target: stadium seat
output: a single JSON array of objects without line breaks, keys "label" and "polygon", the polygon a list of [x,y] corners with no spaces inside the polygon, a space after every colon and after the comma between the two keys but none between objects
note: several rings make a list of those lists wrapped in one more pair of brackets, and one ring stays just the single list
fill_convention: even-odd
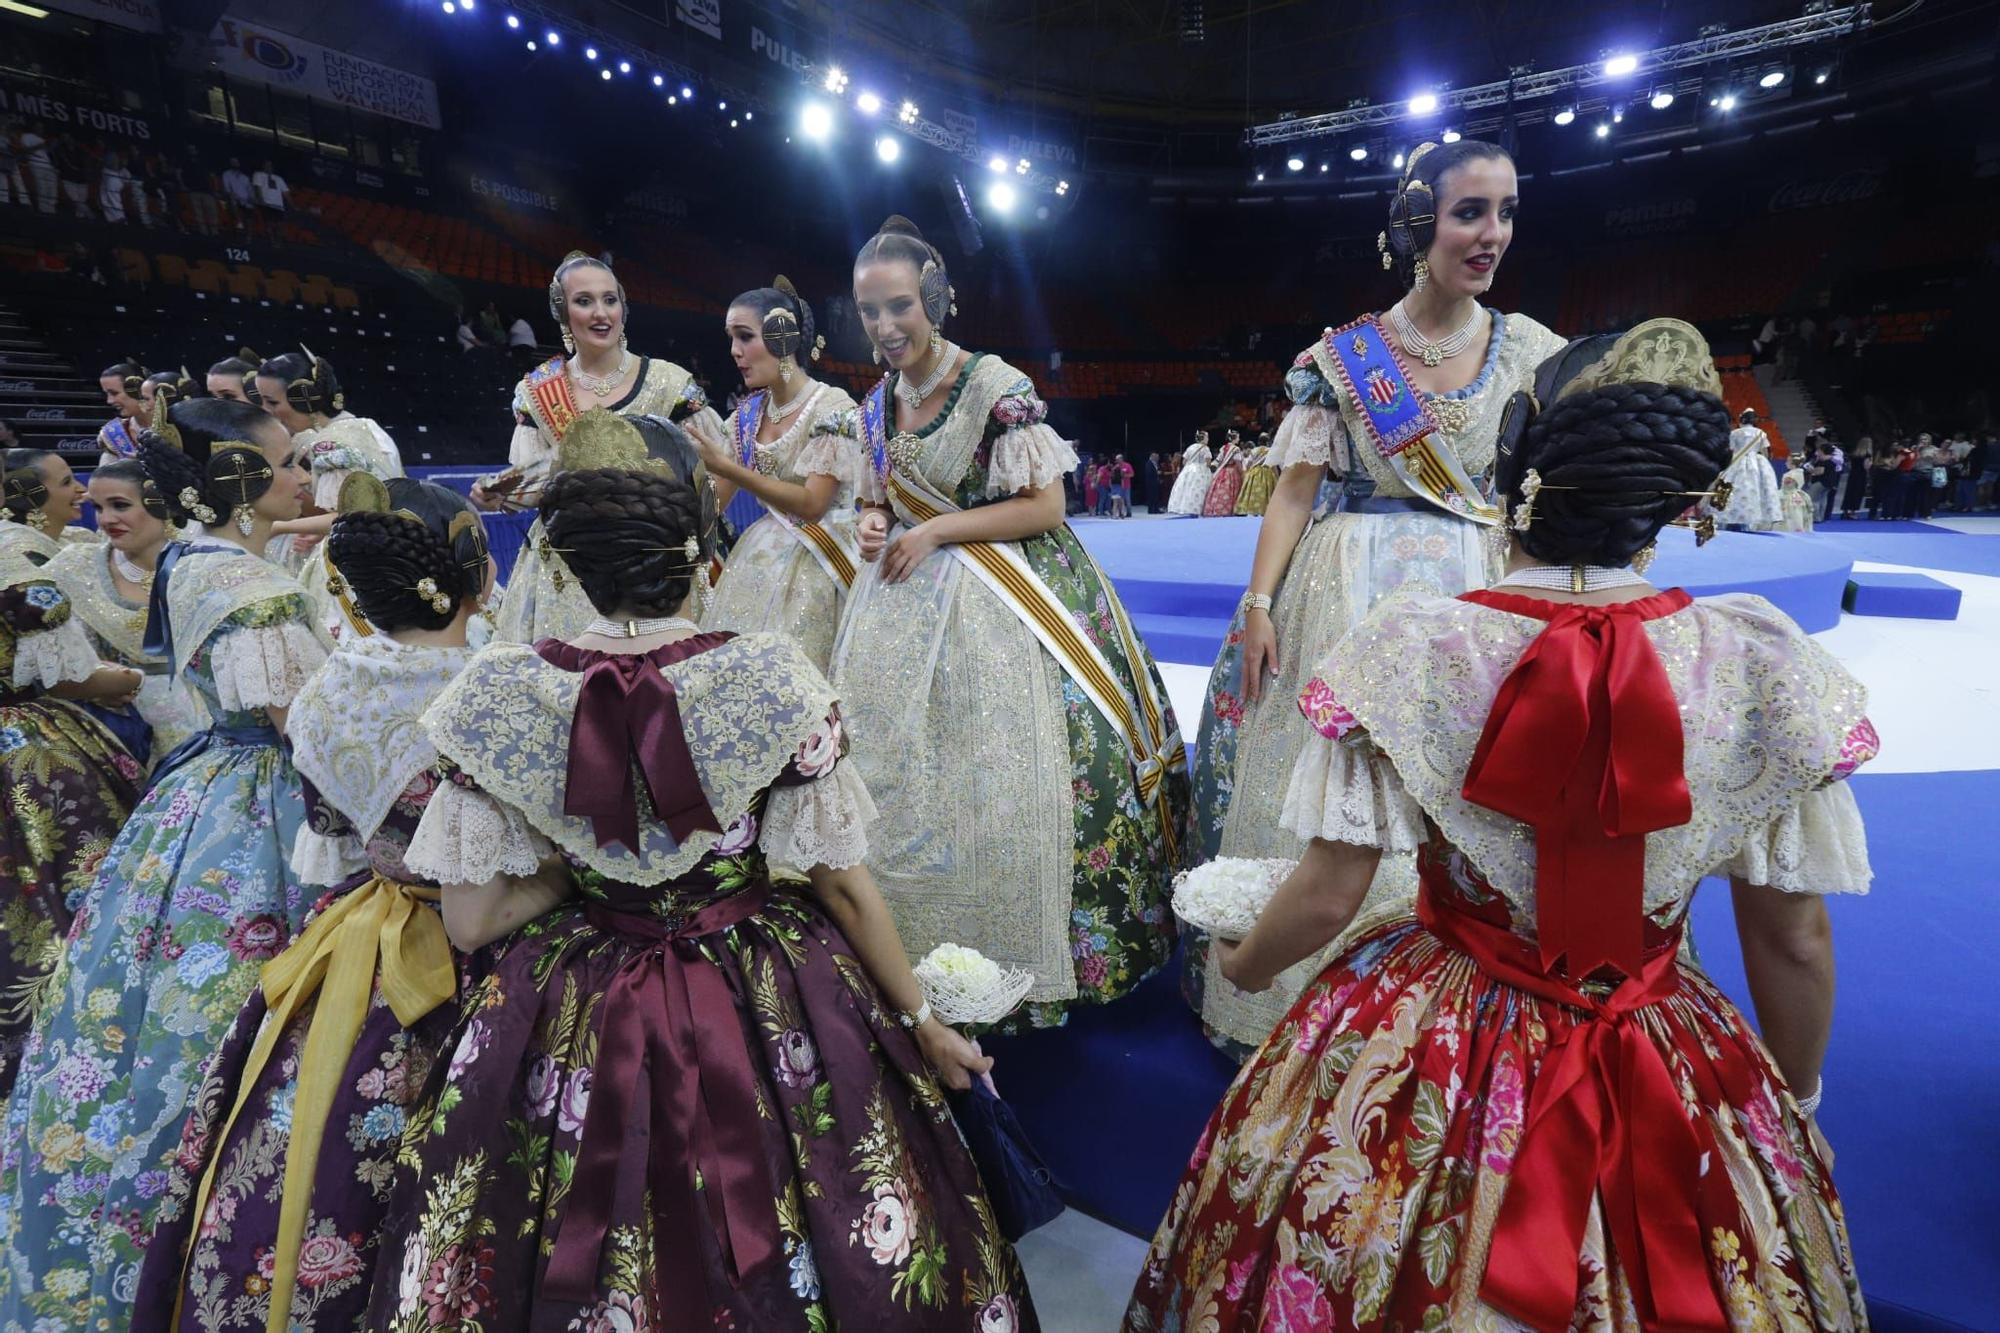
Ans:
[{"label": "stadium seat", "polygon": [[202,259],[188,269],[187,284],[191,289],[213,295],[219,295],[230,276],[227,268],[218,261],[211,259]]},{"label": "stadium seat", "polygon": [[113,253],[119,265],[121,275],[125,281],[144,285],[152,282],[152,268],[143,252],[119,246]]},{"label": "stadium seat", "polygon": [[164,285],[179,286],[187,285],[189,274],[187,262],[181,255],[163,253],[155,256],[154,261],[159,281]]},{"label": "stadium seat", "polygon": [[256,299],[262,296],[264,273],[261,268],[253,265],[238,265],[228,275],[225,285],[230,294],[243,298]]}]

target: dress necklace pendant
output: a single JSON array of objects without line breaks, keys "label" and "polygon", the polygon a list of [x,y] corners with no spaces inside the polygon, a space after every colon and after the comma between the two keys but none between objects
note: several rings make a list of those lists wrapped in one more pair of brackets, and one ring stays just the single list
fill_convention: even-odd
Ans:
[{"label": "dress necklace pendant", "polygon": [[1443,361],[1460,355],[1470,343],[1485,311],[1475,303],[1465,323],[1455,332],[1440,340],[1430,340],[1416,326],[1399,301],[1389,309],[1390,320],[1405,348],[1419,356],[1425,366],[1434,368]]},{"label": "dress necklace pendant", "polygon": [[583,632],[614,638],[635,638],[676,630],[699,632],[699,626],[694,622],[681,617],[614,619],[600,616],[592,620]]},{"label": "dress necklace pendant", "polygon": [[154,577],[154,573],[139,566],[120,550],[114,547],[110,549],[112,561],[119,575],[128,582],[144,589],[150,589]]},{"label": "dress necklace pendant", "polygon": [[919,410],[924,402],[939,386],[954,363],[959,350],[956,344],[947,340],[940,351],[936,365],[928,377],[920,384],[913,386],[908,383],[907,378],[899,374],[896,389],[897,395],[911,411]]},{"label": "dress necklace pendant", "polygon": [[572,359],[569,364],[569,370],[580,386],[599,398],[607,397],[614,392],[624,377],[631,363],[630,350],[623,350],[617,368],[607,376],[598,376],[586,372],[577,360]]}]

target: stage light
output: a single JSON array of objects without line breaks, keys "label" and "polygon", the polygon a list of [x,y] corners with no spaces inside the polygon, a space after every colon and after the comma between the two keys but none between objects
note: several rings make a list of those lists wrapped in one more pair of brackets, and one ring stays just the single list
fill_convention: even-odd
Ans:
[{"label": "stage light", "polygon": [[754,112],[747,110],[743,114],[743,118],[745,121],[754,120]]},{"label": "stage light", "polygon": [[517,15],[509,14],[506,18],[506,26],[511,30],[518,30],[520,26],[520,21]]},{"label": "stage light", "polygon": [[1319,171],[1323,174],[1329,171],[1329,163],[1322,162],[1319,167]]},{"label": "stage light", "polygon": [[1766,89],[1771,89],[1779,86],[1785,81],[1786,75],[1782,70],[1773,70],[1763,75],[1759,81],[1759,87]]},{"label": "stage light", "polygon": [[1057,196],[1066,196],[1070,189],[1070,183],[1066,180],[1059,180],[1056,189]]},{"label": "stage light", "polygon": [[1634,54],[1622,53],[1610,57],[1604,62],[1603,72],[1606,77],[1615,78],[1633,74],[1639,66],[1639,58]]},{"label": "stage light", "polygon": [[1405,161],[1405,157],[1403,153],[1399,152],[1394,155],[1392,162],[1392,166],[1397,169],[1401,169],[1404,165]]},{"label": "stage light", "polygon": [[1295,173],[1303,170],[1305,163],[1302,158],[1294,156],[1287,159],[1286,164],[1287,170]]},{"label": "stage light", "polygon": [[1407,106],[1408,113],[1412,115],[1427,115],[1436,111],[1439,103],[1437,97],[1434,93],[1426,92],[1414,96],[1409,99]]},{"label": "stage light", "polygon": [[988,169],[995,173],[1005,172],[1008,168],[1008,164],[1005,158],[995,153],[987,162]]},{"label": "stage light", "polygon": [[532,52],[537,50],[538,48],[536,41],[530,38],[526,43],[526,49]]},{"label": "stage light", "polygon": [[856,97],[856,107],[862,114],[872,116],[877,114],[882,106],[882,100],[875,92],[865,90]]},{"label": "stage light", "polygon": [[586,46],[584,53],[587,60],[594,61],[598,58],[598,50],[593,46]]},{"label": "stage light", "polygon": [[1608,123],[1600,122],[1595,129],[1595,136],[1600,139],[1608,138],[1611,131],[1611,127]]},{"label": "stage light", "polygon": [[1458,142],[1462,137],[1460,133],[1454,129],[1446,129],[1441,136],[1442,143],[1449,144]]},{"label": "stage light", "polygon": [[600,71],[601,77],[602,79],[607,81],[612,77],[612,73],[610,69],[607,68]]},{"label": "stage light", "polygon": [[561,34],[555,30],[548,30],[545,34],[545,42],[551,47],[556,47],[561,45]]},{"label": "stage light", "polygon": [[1011,184],[1004,181],[996,181],[990,187],[987,194],[988,204],[997,212],[1004,214],[1010,212],[1017,201],[1017,192]]},{"label": "stage light", "polygon": [[728,104],[725,100],[718,100],[718,111],[726,111]]},{"label": "stage light", "polygon": [[1722,95],[1717,104],[1720,110],[1727,112],[1733,111],[1737,104],[1737,97],[1733,92]]},{"label": "stage light", "polygon": [[875,149],[878,159],[885,164],[892,164],[899,160],[901,153],[900,143],[893,136],[883,135],[876,140]]},{"label": "stage light", "polygon": [[684,100],[692,100],[693,94],[691,87],[683,85],[680,90],[679,95]]},{"label": "stage light", "polygon": [[1553,121],[1557,126],[1566,126],[1574,122],[1576,115],[1574,107],[1566,107],[1554,114]]},{"label": "stage light", "polygon": [[918,121],[920,114],[917,104],[907,99],[900,104],[899,117],[900,122],[907,125],[914,124]]},{"label": "stage light", "polygon": [[1032,165],[1029,159],[1024,157],[1018,160],[1015,165],[1015,170],[1017,174],[1022,175],[1028,174]]},{"label": "stage light", "polygon": [[458,0],[459,6],[462,11],[469,13],[474,11],[475,7],[475,0]]},{"label": "stage light", "polygon": [[736,119],[732,118],[729,126],[733,129],[738,128],[740,122]]},{"label": "stage light", "polygon": [[667,100],[670,106],[674,106],[678,105],[679,99],[677,95],[672,95],[670,94]]},{"label": "stage light", "polygon": [[443,0],[442,9],[445,14],[450,15],[457,13],[456,6],[452,0]]},{"label": "stage light", "polygon": [[1622,124],[1623,118],[1623,109],[1613,112],[1612,120],[1614,124]]},{"label": "stage light", "polygon": [[[1365,161],[1369,155],[1369,151],[1366,146],[1358,145],[1351,149],[1349,155],[1351,160],[1358,162]],[[1326,165],[1322,164],[1321,170],[1326,171]]]},{"label": "stage light", "polygon": [[842,94],[849,81],[848,76],[837,66],[831,66],[824,77],[823,84],[824,91],[836,95]]},{"label": "stage light", "polygon": [[1265,179],[1265,174],[1261,171],[1256,174],[1255,179],[1258,183],[1262,183]]},{"label": "stage light", "polygon": [[1828,81],[1830,74],[1829,70],[1822,69],[1815,74],[1814,81],[1816,85],[1823,85]]},{"label": "stage light", "polygon": [[800,120],[800,130],[810,141],[824,141],[829,137],[833,127],[833,113],[826,104],[818,102],[808,102],[802,110]]},{"label": "stage light", "polygon": [[653,86],[658,87],[664,86],[664,79],[662,75],[656,73],[652,77],[652,82]]},{"label": "stage light", "polygon": [[620,74],[629,74],[631,71],[631,66],[629,62],[625,61],[620,61],[618,68]]},{"label": "stage light", "polygon": [[1672,106],[1675,100],[1675,95],[1671,90],[1661,89],[1654,94],[1650,100],[1651,107],[1656,110],[1665,110]]}]

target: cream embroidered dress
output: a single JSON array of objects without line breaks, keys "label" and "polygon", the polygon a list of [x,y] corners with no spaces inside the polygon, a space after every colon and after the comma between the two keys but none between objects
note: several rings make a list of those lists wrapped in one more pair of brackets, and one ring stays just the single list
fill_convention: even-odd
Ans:
[{"label": "cream embroidered dress", "polygon": [[[1310,732],[1293,705],[1309,671],[1384,595],[1408,583],[1450,594],[1486,585],[1492,576],[1483,528],[1417,498],[1373,447],[1356,403],[1343,391],[1323,338],[1296,357],[1284,387],[1293,404],[1275,436],[1268,462],[1280,471],[1295,464],[1318,464],[1341,485],[1341,509],[1315,518],[1294,549],[1270,612],[1277,636],[1280,672],[1265,679],[1261,701],[1249,704],[1242,688],[1243,612],[1239,609],[1212,670],[1195,751],[1193,861],[1230,857],[1297,857],[1304,844],[1279,821],[1286,780]],[[1510,395],[1531,385],[1538,365],[1563,346],[1563,339],[1525,315],[1495,313],[1486,359],[1476,380],[1461,390],[1427,399],[1450,446],[1471,476],[1490,485],[1499,426]],[[1241,1053],[1261,1042],[1327,956],[1302,961],[1262,995],[1248,997],[1227,985],[1199,940],[1191,942],[1184,988],[1215,1039]],[[1350,933],[1361,931],[1384,914],[1407,909],[1414,883],[1410,860],[1388,857]]]},{"label": "cream embroidered dress", "polygon": [[208,724],[208,714],[193,690],[159,656],[146,653],[143,646],[148,610],[147,602],[129,600],[118,588],[112,573],[113,548],[107,543],[67,545],[45,568],[48,576],[64,593],[101,659],[147,673],[136,701],[137,711],[152,731],[152,756],[156,762]]},{"label": "cream embroidered dress", "polygon": [[[573,578],[556,574],[541,557],[538,549],[543,531],[538,517],[532,524],[512,570],[496,618],[496,639],[529,644],[550,637],[565,639],[577,637],[598,614]],[[643,357],[630,391],[615,401],[577,400],[577,410],[600,407],[626,417],[658,415],[680,424],[693,419],[722,439],[722,423],[708,403],[703,389],[682,366],[657,358]],[[509,465],[523,471],[522,494],[537,494],[550,476],[560,439],[560,429],[550,421],[530,386],[530,375],[517,384],[512,403],[516,424],[509,447]]]},{"label": "cream embroidered dress", "polygon": [[854,409],[853,398],[836,387],[815,383],[804,391],[809,395],[776,440],[760,444],[756,439],[768,402],[768,392],[753,394],[725,423],[724,434],[745,464],[766,475],[801,484],[814,475],[834,476],[841,483],[830,506],[815,527],[838,552],[820,547],[817,536],[789,516],[769,511],[749,526],[736,541],[702,623],[705,628],[743,632],[768,631],[790,635],[822,671],[828,669],[851,579],[862,566],[856,532],[855,485],[861,466],[859,443],[835,430],[819,430],[821,420]]},{"label": "cream embroidered dress", "polygon": [[[846,706],[857,768],[881,805],[869,859],[913,959],[943,942],[962,944],[1035,975],[1025,1014],[1033,1025],[1058,1024],[1069,1003],[1100,1003],[1123,994],[1168,959],[1174,930],[1166,902],[1176,864],[1174,836],[1186,797],[1179,734],[1153,662],[1131,630],[1114,588],[1067,526],[1004,546],[1060,604],[1043,610],[1087,638],[1108,686],[1097,698],[1135,710],[1156,706],[1157,739],[1143,756],[1031,627],[1030,622],[951,545],[934,550],[901,584],[884,583],[879,561],[862,569],[836,646],[832,674]],[[932,508],[967,508],[1059,482],[1078,463],[1073,449],[1043,422],[1047,411],[1025,374],[982,354],[964,366],[938,418],[915,434],[895,433],[887,378],[839,426],[863,444],[870,469],[863,487],[879,495],[908,478]],[[897,520],[907,526],[917,514],[899,498]]]}]

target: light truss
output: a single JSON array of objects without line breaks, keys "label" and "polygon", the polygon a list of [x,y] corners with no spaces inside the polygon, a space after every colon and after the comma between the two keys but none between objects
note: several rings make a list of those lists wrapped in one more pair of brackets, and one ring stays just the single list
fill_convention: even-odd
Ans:
[{"label": "light truss", "polygon": [[[962,130],[931,119],[920,112],[913,120],[890,112],[891,100],[885,99],[879,125],[882,131],[902,133],[944,153],[980,168],[979,180],[990,174],[994,180],[1004,179],[1019,189],[1059,197],[1075,187],[1063,187],[1065,179],[1034,166],[1026,173],[1018,172],[1011,163],[1005,173],[990,173],[987,164],[991,153]],[[825,89],[825,78],[833,64],[811,65],[802,72],[804,85],[815,95],[853,111],[852,99],[847,96],[844,83],[839,94]]]},{"label": "light truss", "polygon": [[1613,82],[1642,88],[1671,72],[1718,61],[1753,58],[1764,53],[1832,40],[1858,32],[1869,24],[1873,4],[1863,2],[1734,32],[1707,33],[1691,41],[1638,53],[1637,71],[1617,76],[1605,75],[1602,60],[1544,72],[1523,72],[1501,81],[1436,92],[1437,108],[1420,116],[1412,115],[1405,100],[1359,106],[1307,117],[1291,117],[1253,126],[1245,134],[1251,147],[1265,147],[1413,120],[1444,122],[1447,113],[1475,111],[1511,102],[1516,104],[1580,92]]}]

